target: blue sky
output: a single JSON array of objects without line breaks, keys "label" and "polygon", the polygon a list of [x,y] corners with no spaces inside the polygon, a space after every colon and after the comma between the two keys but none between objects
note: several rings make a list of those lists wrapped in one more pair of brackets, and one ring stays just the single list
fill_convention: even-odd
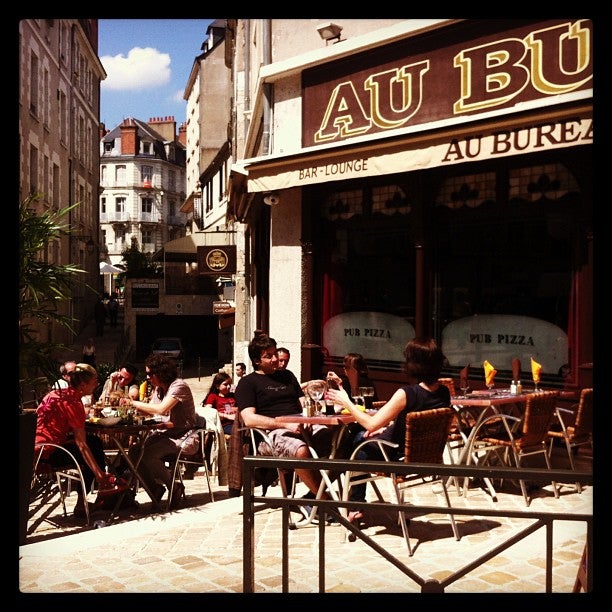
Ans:
[{"label": "blue sky", "polygon": [[121,123],[124,118],[131,117],[146,121],[153,117],[174,116],[178,126],[186,120],[186,101],[182,98],[195,57],[202,53],[201,46],[206,37],[206,31],[212,19],[99,19],[99,43],[98,54],[108,76],[101,84],[101,100],[100,121],[104,123],[107,129],[112,129]]}]

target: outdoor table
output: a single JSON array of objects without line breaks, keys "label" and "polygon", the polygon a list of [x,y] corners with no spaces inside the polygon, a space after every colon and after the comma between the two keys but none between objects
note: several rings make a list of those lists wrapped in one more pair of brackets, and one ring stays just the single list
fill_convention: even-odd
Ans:
[{"label": "outdoor table", "polygon": [[[160,510],[160,504],[153,495],[145,481],[139,475],[138,468],[144,454],[145,440],[157,430],[173,428],[173,422],[161,422],[148,420],[141,424],[127,424],[119,423],[115,425],[101,425],[96,422],[86,421],[85,428],[88,433],[108,435],[113,442],[118,452],[126,461],[129,473],[127,477],[128,485],[135,490],[141,484],[151,499],[156,509]],[[107,525],[111,522],[119,509],[125,493],[119,496],[115,506],[111,511],[106,521]],[[140,451],[134,462],[129,455],[129,447],[134,444],[140,444]],[[124,440],[128,435],[130,442],[129,446],[124,445]]]},{"label": "outdoor table", "polygon": [[[334,458],[347,425],[352,422],[356,422],[354,417],[350,414],[323,415],[313,416],[304,416],[299,414],[276,417],[276,422],[295,423],[299,423],[303,425],[312,425],[316,424],[329,426],[335,430],[331,440],[331,446],[329,460]],[[329,476],[329,470],[320,469],[322,480],[317,493],[316,499],[320,499],[326,488],[334,500],[340,501],[340,495],[334,486]],[[313,447],[309,433],[308,428],[304,428],[303,435],[311,453],[314,458],[319,458]],[[314,507],[307,519],[296,524],[296,526],[305,526],[311,523],[316,513],[316,507]]]},{"label": "outdoor table", "polygon": [[[479,460],[475,454],[476,435],[479,426],[486,416],[503,413],[521,416],[529,394],[512,395],[506,390],[496,391],[477,391],[465,396],[451,396],[451,406],[457,413],[457,418],[463,441],[463,448],[458,459],[458,464],[464,464],[469,465],[473,460],[475,464]],[[495,490],[489,478],[484,477],[484,481],[493,500],[497,499]],[[463,489],[466,493],[468,478],[465,478]],[[465,433],[469,427],[469,434]]]}]

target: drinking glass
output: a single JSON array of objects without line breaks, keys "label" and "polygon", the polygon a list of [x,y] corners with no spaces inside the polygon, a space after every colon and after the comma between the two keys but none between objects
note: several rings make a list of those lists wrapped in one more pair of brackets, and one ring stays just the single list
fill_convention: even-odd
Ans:
[{"label": "drinking glass", "polygon": [[359,388],[359,393],[363,400],[363,404],[366,409],[372,409],[372,404],[374,393],[374,388],[369,386]]},{"label": "drinking glass", "polygon": [[327,390],[327,384],[323,379],[319,379],[311,381],[308,385],[307,390],[308,394],[313,400],[315,404],[315,416],[321,416],[320,402],[324,395]]}]

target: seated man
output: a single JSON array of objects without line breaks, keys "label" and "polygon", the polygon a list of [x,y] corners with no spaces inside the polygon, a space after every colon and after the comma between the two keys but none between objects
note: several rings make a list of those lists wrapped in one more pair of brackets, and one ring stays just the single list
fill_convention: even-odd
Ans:
[{"label": "seated man", "polygon": [[[235,392],[236,404],[246,427],[255,427],[267,430],[270,441],[274,448],[270,449],[265,443],[259,444],[258,454],[300,458],[311,458],[309,448],[302,436],[302,423],[278,423],[274,417],[301,413],[304,394],[296,377],[291,371],[279,369],[276,341],[265,334],[260,333],[255,336],[249,345],[248,350],[254,371],[240,379]],[[320,425],[313,425],[311,431],[311,442],[319,457],[329,456],[333,432],[330,428]],[[296,473],[309,490],[313,497],[317,494],[321,480],[321,476],[319,470],[299,469]]]},{"label": "seated man", "polygon": [[119,370],[111,373],[105,382],[101,393],[100,398],[104,399],[110,396],[111,392],[118,391],[122,392],[126,387],[129,388],[132,384],[136,382],[136,377],[138,373],[138,370],[136,366],[130,363],[127,363],[120,367]]},{"label": "seated man", "polygon": [[60,367],[60,378],[54,383],[52,388],[55,390],[62,389],[67,389],[69,386],[69,373],[75,370],[77,365],[76,361],[70,360],[63,363]]}]

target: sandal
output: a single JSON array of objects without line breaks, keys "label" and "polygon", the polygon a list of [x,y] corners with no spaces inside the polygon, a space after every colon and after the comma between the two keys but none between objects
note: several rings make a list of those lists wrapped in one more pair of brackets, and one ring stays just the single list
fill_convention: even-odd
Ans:
[{"label": "sandal", "polygon": [[351,523],[359,523],[362,521],[364,517],[363,512],[359,511],[349,511],[348,516],[348,521]]}]

